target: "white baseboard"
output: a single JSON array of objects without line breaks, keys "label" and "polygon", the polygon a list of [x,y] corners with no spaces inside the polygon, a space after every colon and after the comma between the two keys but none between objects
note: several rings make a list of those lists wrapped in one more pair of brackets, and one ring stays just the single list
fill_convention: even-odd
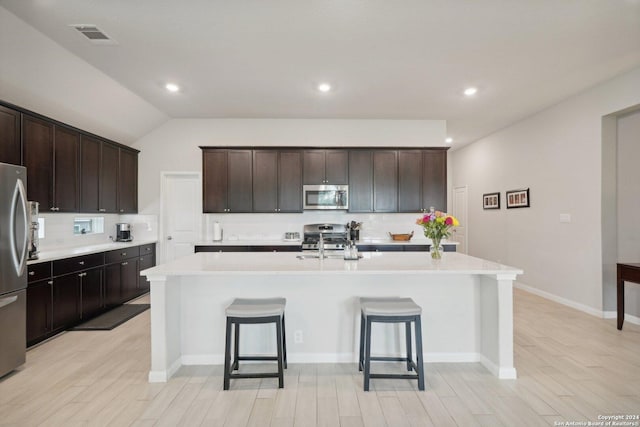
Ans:
[{"label": "white baseboard", "polygon": [[[558,303],[578,310],[597,317],[605,319],[613,319],[617,318],[617,311],[601,311],[593,308],[553,294],[538,289],[521,283],[515,282],[514,287]],[[640,325],[640,317],[634,316],[629,314],[625,314],[625,321],[633,324]]]},{"label": "white baseboard", "polygon": [[556,295],[518,282],[514,282],[514,287],[542,297],[544,298],[578,310],[594,316],[602,318],[603,316],[603,312],[592,307],[582,304],[576,302]]},{"label": "white baseboard", "polygon": [[[628,322],[636,325],[640,325],[640,317],[634,316],[629,314],[625,314],[625,322]],[[603,318],[608,319],[616,319],[617,317],[617,312],[615,311],[604,311],[603,314]]]},{"label": "white baseboard", "polygon": [[[288,363],[357,363],[358,357],[357,353],[304,353],[296,354],[288,354]],[[482,362],[482,356],[478,353],[425,353],[424,356],[425,363],[463,363]],[[224,362],[224,354],[205,354],[203,355],[183,355],[181,361],[183,365],[222,365]],[[402,357],[404,355],[385,355],[390,356]],[[248,361],[246,363],[262,363]]]},{"label": "white baseboard", "polygon": [[484,356],[479,353],[479,362],[490,372],[496,376],[500,379],[517,379],[517,372],[515,367],[511,367],[507,368],[503,367],[502,368],[497,365],[493,362]]},{"label": "white baseboard", "polygon": [[169,378],[170,378],[179,370],[182,365],[181,360],[177,359],[167,370],[161,371],[150,371],[148,375],[148,383],[154,383],[167,382]]}]

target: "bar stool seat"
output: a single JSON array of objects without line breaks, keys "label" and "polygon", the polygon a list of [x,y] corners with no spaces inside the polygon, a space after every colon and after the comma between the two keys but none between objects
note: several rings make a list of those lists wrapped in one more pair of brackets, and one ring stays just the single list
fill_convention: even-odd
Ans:
[{"label": "bar stool seat", "polygon": [[[284,315],[286,298],[263,298],[259,299],[237,298],[225,309],[226,319],[225,360],[223,389],[228,391],[230,384],[230,379],[247,378],[279,378],[279,388],[283,388],[283,369],[287,368],[286,353],[285,324]],[[277,356],[239,356],[240,324],[265,324],[273,322],[276,326]],[[239,370],[239,360],[277,361],[278,372],[252,373],[236,373],[232,371]],[[233,362],[231,362],[231,342],[232,328],[234,332],[234,353]]]},{"label": "bar stool seat", "polygon": [[[384,297],[360,297],[361,317],[360,344],[359,371],[364,370],[364,390],[369,391],[370,378],[405,379],[416,379],[418,383],[418,389],[424,391],[424,377],[421,323],[421,307],[410,298]],[[405,323],[406,357],[371,357],[371,329],[372,323]],[[408,371],[414,370],[417,374],[371,374],[371,361],[406,361]],[[416,362],[413,361],[412,355],[411,323],[415,324]]]}]

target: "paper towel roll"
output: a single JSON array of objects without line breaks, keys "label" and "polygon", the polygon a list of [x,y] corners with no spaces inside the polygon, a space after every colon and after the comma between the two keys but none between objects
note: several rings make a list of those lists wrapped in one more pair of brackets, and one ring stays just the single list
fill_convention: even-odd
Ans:
[{"label": "paper towel roll", "polygon": [[213,226],[213,240],[216,241],[221,241],[222,239],[222,229],[219,223],[216,221]]}]

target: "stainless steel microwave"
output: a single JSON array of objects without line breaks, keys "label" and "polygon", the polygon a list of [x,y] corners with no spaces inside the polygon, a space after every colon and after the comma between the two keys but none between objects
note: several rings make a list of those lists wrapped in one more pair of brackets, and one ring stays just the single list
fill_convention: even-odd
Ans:
[{"label": "stainless steel microwave", "polygon": [[303,194],[304,210],[344,210],[348,209],[348,185],[303,185]]}]

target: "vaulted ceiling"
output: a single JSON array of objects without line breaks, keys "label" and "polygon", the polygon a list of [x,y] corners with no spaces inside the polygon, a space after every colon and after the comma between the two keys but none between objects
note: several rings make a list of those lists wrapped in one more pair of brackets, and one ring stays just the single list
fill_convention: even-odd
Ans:
[{"label": "vaulted ceiling", "polygon": [[[0,0],[0,5],[173,118],[282,118],[445,119],[454,144],[466,144],[587,88],[640,65],[640,0],[231,0]],[[95,45],[73,28],[74,24],[95,25],[115,42]],[[168,93],[163,86],[172,81],[182,88],[176,93]],[[333,88],[327,93],[318,92],[317,84],[328,81]],[[464,96],[464,89],[473,86],[479,90],[473,97]]]}]

